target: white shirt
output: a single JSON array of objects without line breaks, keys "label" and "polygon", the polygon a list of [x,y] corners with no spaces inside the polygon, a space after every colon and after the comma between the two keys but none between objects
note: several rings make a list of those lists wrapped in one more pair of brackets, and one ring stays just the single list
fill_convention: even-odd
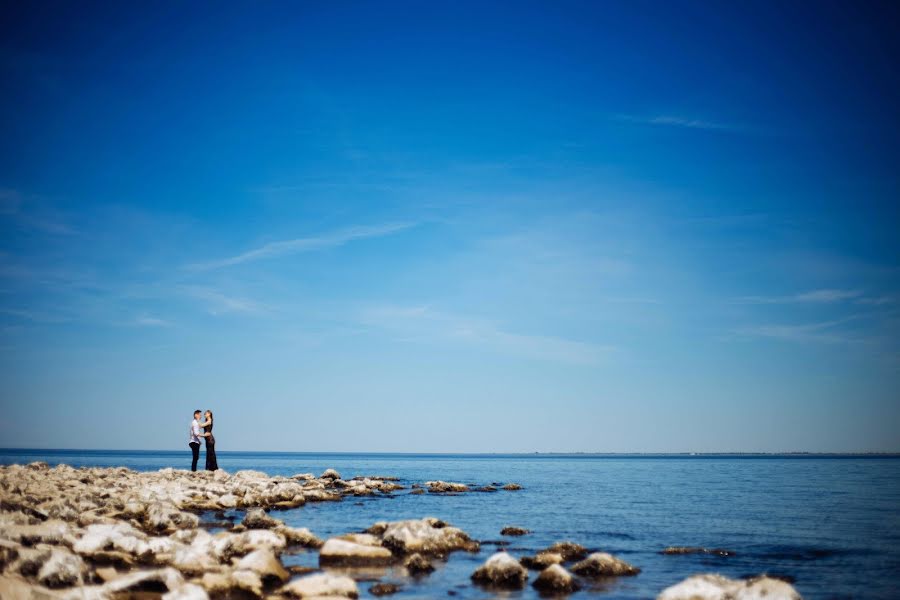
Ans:
[{"label": "white shirt", "polygon": [[200,438],[201,430],[197,419],[193,419],[191,425],[191,436],[190,443],[200,443]]}]

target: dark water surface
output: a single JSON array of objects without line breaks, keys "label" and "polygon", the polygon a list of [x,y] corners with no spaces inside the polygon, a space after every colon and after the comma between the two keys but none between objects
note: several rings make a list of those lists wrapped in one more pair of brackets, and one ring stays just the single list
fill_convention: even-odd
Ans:
[{"label": "dark water surface", "polygon": [[[355,475],[394,475],[405,485],[437,479],[481,485],[496,482],[516,482],[525,487],[522,491],[455,495],[409,495],[407,489],[389,497],[346,499],[342,502],[313,504],[274,515],[294,526],[306,526],[322,538],[363,529],[377,521],[435,516],[456,525],[483,542],[504,539],[498,532],[508,524],[532,529],[530,536],[507,538],[512,555],[530,554],[558,540],[572,540],[593,549],[608,551],[643,569],[641,575],[599,583],[570,597],[575,598],[651,598],[666,587],[696,572],[716,572],[736,578],[765,572],[790,576],[805,598],[899,598],[900,592],[900,459],[895,457],[737,456],[447,455],[259,453],[219,452],[219,465],[230,472],[253,468],[277,476],[335,468],[347,479]],[[497,548],[485,543],[479,555],[455,553],[430,576],[413,581],[388,568],[370,574],[404,586],[396,598],[448,597],[448,590],[457,598],[483,598],[495,595],[471,584],[469,574]],[[189,452],[0,450],[0,464],[25,463],[37,460],[81,466],[125,466],[138,470],[189,466]],[[731,549],[734,556],[660,555],[659,551],[671,544]],[[315,552],[284,556],[285,563],[316,565]],[[510,598],[538,598],[529,586],[524,591],[501,594]],[[368,597],[369,582],[360,582],[361,596]]]}]

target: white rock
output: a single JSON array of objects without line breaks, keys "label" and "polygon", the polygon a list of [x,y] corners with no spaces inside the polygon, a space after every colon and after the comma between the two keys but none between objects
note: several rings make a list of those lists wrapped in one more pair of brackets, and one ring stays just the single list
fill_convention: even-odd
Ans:
[{"label": "white rock", "polygon": [[354,580],[348,577],[328,574],[317,574],[304,577],[291,582],[281,588],[281,592],[298,598],[331,597],[358,598],[358,589]]},{"label": "white rock", "polygon": [[626,576],[640,574],[640,569],[631,565],[630,564],[607,553],[599,552],[590,555],[585,559],[572,567],[572,571],[579,575],[591,577],[618,576]]},{"label": "white rock", "polygon": [[473,581],[486,585],[515,589],[521,588],[527,580],[528,576],[527,570],[514,558],[505,552],[498,552],[492,556],[470,576]]},{"label": "white rock", "polygon": [[[382,547],[374,536],[368,536],[373,539],[373,543],[360,543],[349,539],[334,538],[327,540],[320,550],[319,555],[320,565],[382,565],[390,563],[394,557],[388,548]],[[360,534],[360,537],[367,534]]]},{"label": "white rock", "polygon": [[162,596],[162,600],[209,600],[209,597],[206,591],[200,586],[195,584],[187,583],[174,590],[167,593]]},{"label": "white rock", "polygon": [[690,577],[677,584],[666,589],[658,596],[658,600],[800,600],[801,596],[791,585],[785,582],[764,576],[752,578],[747,580],[732,580],[717,574],[703,574]]},{"label": "white rock", "polygon": [[270,580],[275,580],[282,582],[289,580],[289,575],[271,549],[260,549],[251,552],[237,561],[235,567],[239,570],[247,570],[256,573],[263,581]]}]

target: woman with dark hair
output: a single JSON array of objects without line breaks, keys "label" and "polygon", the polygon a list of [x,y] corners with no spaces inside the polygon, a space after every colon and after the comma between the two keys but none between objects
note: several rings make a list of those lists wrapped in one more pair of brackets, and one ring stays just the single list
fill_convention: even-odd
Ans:
[{"label": "woman with dark hair", "polygon": [[212,433],[213,425],[213,414],[211,410],[205,411],[205,421],[199,425],[205,430],[201,437],[205,437],[206,449],[206,470],[213,471],[217,470],[218,468],[215,450],[215,439]]}]

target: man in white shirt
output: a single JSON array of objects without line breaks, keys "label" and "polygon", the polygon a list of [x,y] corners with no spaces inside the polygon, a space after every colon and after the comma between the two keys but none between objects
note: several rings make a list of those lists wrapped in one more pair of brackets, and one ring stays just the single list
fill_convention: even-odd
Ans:
[{"label": "man in white shirt", "polygon": [[191,470],[196,472],[199,456],[201,429],[199,424],[199,420],[201,416],[201,412],[199,409],[194,411],[190,429],[190,438],[189,445],[192,451],[192,463]]}]

